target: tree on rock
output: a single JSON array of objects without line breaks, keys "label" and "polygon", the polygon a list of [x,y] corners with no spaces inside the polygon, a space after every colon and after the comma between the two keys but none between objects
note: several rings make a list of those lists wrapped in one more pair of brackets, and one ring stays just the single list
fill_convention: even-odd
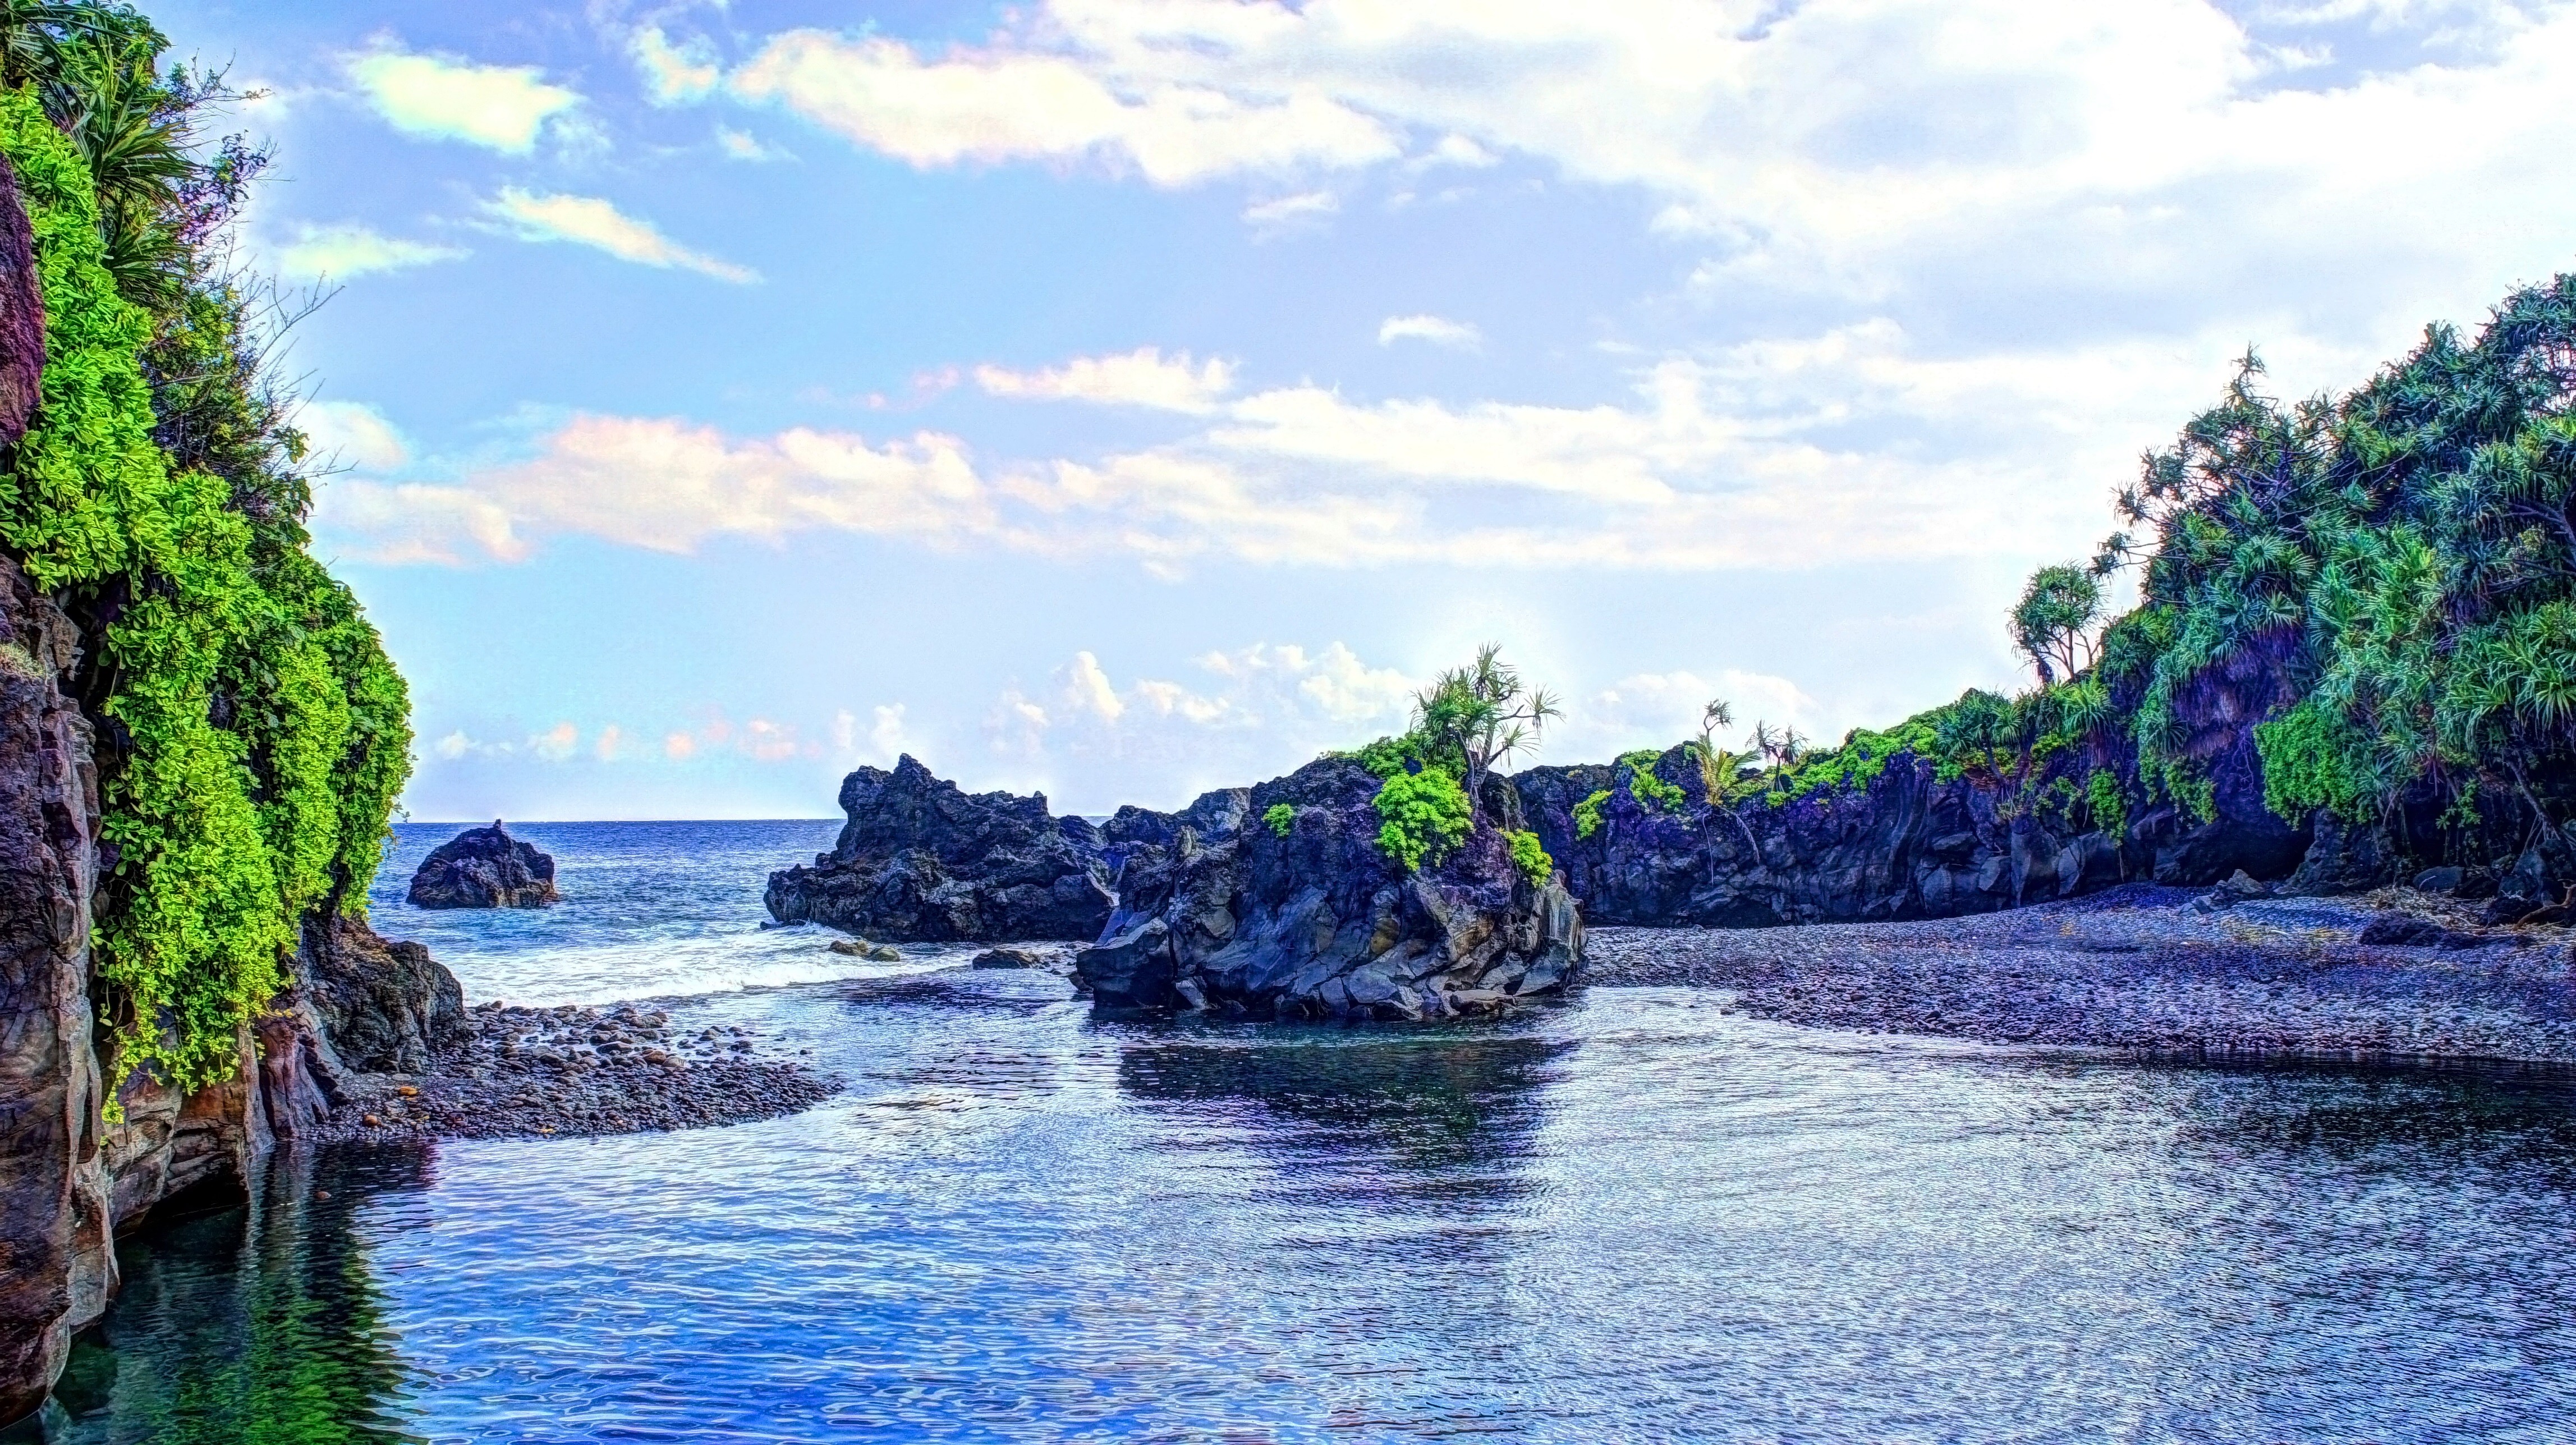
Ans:
[{"label": "tree on rock", "polygon": [[2098,575],[2072,563],[2040,567],[2031,577],[2009,620],[2015,646],[2032,660],[2043,685],[2053,684],[2060,675],[2071,679],[2093,663],[2095,649],[2094,630],[2102,618],[2103,598]]}]

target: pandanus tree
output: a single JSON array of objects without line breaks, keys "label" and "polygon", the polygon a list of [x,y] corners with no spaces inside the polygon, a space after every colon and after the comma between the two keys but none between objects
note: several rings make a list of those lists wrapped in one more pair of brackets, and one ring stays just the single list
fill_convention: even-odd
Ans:
[{"label": "pandanus tree", "polygon": [[1495,766],[1536,743],[1546,723],[1562,715],[1560,703],[1549,690],[1527,688],[1516,669],[1501,661],[1499,644],[1480,646],[1472,665],[1443,672],[1416,698],[1413,732],[1422,741],[1426,756],[1457,760],[1468,799],[1480,800],[1483,782]]}]

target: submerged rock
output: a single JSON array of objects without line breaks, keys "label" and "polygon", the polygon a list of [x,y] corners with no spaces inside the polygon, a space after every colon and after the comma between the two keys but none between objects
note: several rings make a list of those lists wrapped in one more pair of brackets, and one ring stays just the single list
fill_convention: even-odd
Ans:
[{"label": "submerged rock", "polygon": [[1377,778],[1349,760],[1325,759],[1251,790],[1238,820],[1286,803],[1294,812],[1286,829],[1236,827],[1210,841],[1184,825],[1165,844],[1132,843],[1117,877],[1120,906],[1097,944],[1076,954],[1075,970],[1101,1012],[1189,1008],[1235,1017],[1421,1019],[1482,1012],[1562,988],[1580,965],[1583,933],[1579,910],[1559,877],[1535,886],[1516,867],[1499,829],[1481,820],[1462,848],[1410,875],[1378,846]]},{"label": "submerged rock", "polygon": [[1052,967],[1056,957],[1053,953],[1019,948],[996,948],[979,953],[972,961],[972,967],[978,969],[1034,969]]},{"label": "submerged rock", "polygon": [[899,949],[887,945],[875,944],[863,939],[838,939],[829,943],[829,950],[835,954],[885,962],[901,961],[904,956]]},{"label": "submerged rock", "polygon": [[555,865],[552,858],[524,841],[512,839],[498,820],[488,828],[469,829],[432,851],[415,871],[407,898],[414,907],[433,908],[540,907],[561,900],[554,881]]},{"label": "submerged rock", "polygon": [[1010,939],[1090,940],[1108,919],[1111,905],[1101,833],[1083,818],[1054,818],[1043,795],[966,794],[906,754],[892,771],[863,767],[845,777],[838,800],[849,818],[833,849],[812,864],[771,873],[764,902],[779,923],[807,922],[904,942],[995,941]]}]

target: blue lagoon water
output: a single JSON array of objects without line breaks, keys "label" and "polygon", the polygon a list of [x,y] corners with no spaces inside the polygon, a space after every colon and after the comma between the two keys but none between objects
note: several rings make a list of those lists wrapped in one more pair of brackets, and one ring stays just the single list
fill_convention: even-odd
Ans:
[{"label": "blue lagoon water", "polygon": [[539,914],[422,914],[399,904],[399,882],[444,829],[406,829],[377,896],[378,927],[429,942],[474,996],[540,1002],[674,996],[680,1022],[748,1023],[841,1076],[846,1094],[794,1119],[675,1135],[332,1150],[277,1159],[248,1208],[163,1228],[127,1245],[125,1294],[76,1362],[50,1433],[74,1441],[1524,1440],[1529,1441],[2569,1441],[2576,1428],[2576,1098],[2552,1082],[2429,1073],[2151,1067],[2098,1056],[1806,1031],[1741,1018],[1717,992],[1602,987],[1501,1025],[1358,1029],[1095,1022],[1053,977],[962,968],[967,950],[912,949],[902,965],[842,959],[812,930],[760,930],[762,874],[829,844],[828,823],[527,826],[560,861],[567,903]]}]

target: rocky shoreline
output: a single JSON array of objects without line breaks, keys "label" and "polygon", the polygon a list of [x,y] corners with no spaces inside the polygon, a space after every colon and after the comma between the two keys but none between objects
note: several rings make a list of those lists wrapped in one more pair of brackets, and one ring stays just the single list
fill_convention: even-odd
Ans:
[{"label": "rocky shoreline", "polygon": [[2515,1064],[2576,1068],[2576,943],[2566,929],[2484,927],[2471,907],[2401,888],[2350,898],[2244,898],[2135,883],[2082,899],[1968,917],[1898,923],[1813,925],[1757,929],[1602,927],[1591,930],[1587,979],[1594,984],[1699,986],[1732,990],[1748,1015],[1809,1027],[1946,1036],[1995,1043],[2100,1046],[2160,1057]]},{"label": "rocky shoreline", "polygon": [[802,1111],[838,1093],[841,1085],[799,1060],[762,1055],[753,1037],[741,1027],[673,1028],[668,1012],[647,1006],[529,1008],[487,1003],[468,1009],[425,1073],[348,1076],[319,1138],[379,1141],[440,1138],[581,1137],[705,1127],[763,1120]]}]

